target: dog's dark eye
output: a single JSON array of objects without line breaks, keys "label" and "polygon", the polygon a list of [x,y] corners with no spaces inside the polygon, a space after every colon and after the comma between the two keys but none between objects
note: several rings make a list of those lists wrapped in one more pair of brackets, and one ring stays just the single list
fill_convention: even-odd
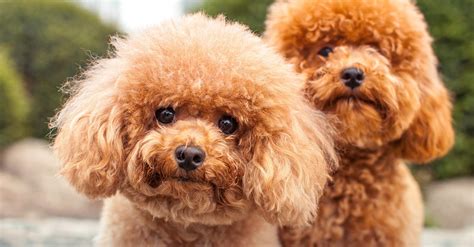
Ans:
[{"label": "dog's dark eye", "polygon": [[175,117],[175,112],[173,108],[169,107],[165,108],[161,108],[159,109],[155,112],[155,116],[158,121],[163,124],[167,124],[172,123]]},{"label": "dog's dark eye", "polygon": [[226,116],[221,117],[218,122],[218,126],[223,133],[227,135],[229,135],[235,132],[238,128],[238,124],[236,120],[233,117],[225,115]]},{"label": "dog's dark eye", "polygon": [[333,52],[333,48],[326,46],[319,50],[318,54],[324,57],[328,57],[331,52]]}]

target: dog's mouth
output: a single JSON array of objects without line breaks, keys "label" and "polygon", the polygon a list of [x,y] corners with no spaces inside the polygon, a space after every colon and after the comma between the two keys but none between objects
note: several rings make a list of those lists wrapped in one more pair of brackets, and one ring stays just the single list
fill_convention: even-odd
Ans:
[{"label": "dog's mouth", "polygon": [[331,104],[335,104],[343,102],[356,103],[360,103],[373,106],[375,108],[381,108],[381,105],[377,102],[362,96],[358,95],[350,94],[352,95],[344,95],[338,96],[331,100],[330,103]]},{"label": "dog's mouth", "polygon": [[161,197],[173,198],[179,200],[190,195],[200,196],[207,195],[209,196],[209,199],[221,205],[225,204],[226,200],[224,196],[224,192],[226,191],[226,187],[219,186],[212,182],[200,180],[192,177],[184,176],[178,176],[162,177],[156,173],[149,180],[148,185],[152,187],[155,192]]},{"label": "dog's mouth", "polygon": [[162,184],[166,182],[176,183],[180,184],[192,184],[190,183],[205,185],[209,186],[213,186],[213,184],[209,182],[196,179],[189,176],[174,176],[166,177],[162,176],[157,173],[153,173],[149,178],[148,181],[148,185],[153,188],[157,188],[158,187]]},{"label": "dog's mouth", "polygon": [[350,94],[348,95],[342,95],[335,97],[331,99],[325,104],[325,108],[330,110],[341,104],[345,104],[352,107],[356,107],[362,105],[366,105],[371,107],[381,114],[382,118],[385,118],[387,111],[386,107],[380,102],[376,100],[371,99],[361,94]]},{"label": "dog's mouth", "polygon": [[213,184],[205,181],[198,180],[188,177],[171,177],[164,180],[162,181],[169,181],[173,182],[189,184],[189,183],[193,183],[205,185],[211,185]]}]

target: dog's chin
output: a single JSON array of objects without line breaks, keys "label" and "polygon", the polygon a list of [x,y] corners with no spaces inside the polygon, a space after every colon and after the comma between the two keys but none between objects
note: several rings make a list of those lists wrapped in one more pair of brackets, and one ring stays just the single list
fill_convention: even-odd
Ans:
[{"label": "dog's chin", "polygon": [[163,197],[157,200],[149,201],[145,204],[141,206],[152,215],[157,218],[176,223],[185,225],[194,224],[217,225],[230,225],[245,218],[248,214],[250,210],[250,204],[244,203],[240,207],[221,206],[214,202],[198,199],[199,195],[195,195],[196,202],[200,200],[201,204],[190,207],[188,203],[178,199],[174,199],[170,197]]},{"label": "dog's chin", "polygon": [[176,177],[162,178],[156,185],[154,183],[153,194],[147,193],[130,188],[122,192],[139,206],[147,211],[155,217],[165,219],[165,220],[186,225],[194,223],[213,225],[231,224],[236,221],[242,219],[248,212],[250,205],[243,195],[239,187],[220,188],[212,183],[190,178]]},{"label": "dog's chin", "polygon": [[198,196],[201,197],[206,197],[212,200],[216,191],[216,187],[211,183],[203,181],[194,180],[189,178],[174,177],[170,178],[161,180],[156,188],[156,193],[157,195],[169,197],[177,199],[190,197],[190,198]]},{"label": "dog's chin", "polygon": [[149,199],[145,205],[145,209],[158,218],[162,218],[166,220],[186,225],[196,223],[210,225],[222,225],[231,224],[236,221],[241,220],[248,213],[249,207],[248,203],[242,199],[238,202],[231,204],[222,203],[219,199],[219,193],[227,193],[224,191],[218,192],[218,190],[211,185],[199,182],[168,180],[161,184],[160,194],[154,197]]},{"label": "dog's chin", "polygon": [[386,131],[384,128],[386,119],[384,107],[377,102],[362,98],[347,96],[347,97],[338,97],[325,107],[324,111],[333,116],[332,121],[338,132],[337,142],[345,146],[355,146],[359,148],[376,148],[382,145],[387,141],[384,135]]},{"label": "dog's chin", "polygon": [[377,112],[379,116],[382,120],[386,118],[386,111],[387,107],[382,104],[381,101],[375,99],[371,99],[359,93],[355,94],[346,94],[334,97],[329,100],[324,104],[324,109],[329,110],[336,109],[340,111],[357,111],[355,112],[367,110],[367,108],[370,108]]}]

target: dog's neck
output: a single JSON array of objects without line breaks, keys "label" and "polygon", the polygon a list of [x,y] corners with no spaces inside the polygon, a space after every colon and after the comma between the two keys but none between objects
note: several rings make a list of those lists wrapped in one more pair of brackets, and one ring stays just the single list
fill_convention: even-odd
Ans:
[{"label": "dog's neck", "polygon": [[158,235],[161,240],[168,246],[258,246],[266,245],[273,246],[278,243],[277,231],[277,227],[268,223],[260,216],[255,212],[251,213],[241,220],[228,225],[209,225],[197,223],[192,223],[187,225],[154,217],[149,213],[143,210],[137,208],[140,212],[141,216],[145,219],[145,227],[148,227],[152,233]]},{"label": "dog's neck", "polygon": [[394,164],[398,162],[397,155],[390,149],[389,145],[371,149],[369,148],[360,148],[353,146],[346,145],[339,148],[338,152],[340,160],[340,166],[339,170],[343,169],[348,166],[354,167],[367,168],[371,170],[378,170],[391,169],[390,167]]}]

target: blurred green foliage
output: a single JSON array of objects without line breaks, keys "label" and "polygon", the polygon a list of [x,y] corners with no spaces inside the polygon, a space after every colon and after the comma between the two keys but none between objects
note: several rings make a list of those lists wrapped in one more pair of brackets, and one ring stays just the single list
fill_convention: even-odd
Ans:
[{"label": "blurred green foliage", "polygon": [[11,58],[16,69],[19,73],[26,89],[31,97],[31,112],[28,118],[28,123],[32,134],[37,137],[45,137],[48,131],[47,125],[48,119],[54,115],[54,111],[59,107],[61,100],[59,89],[62,83],[79,72],[80,66],[85,65],[90,57],[104,54],[108,46],[108,37],[116,32],[116,28],[104,24],[93,14],[70,2],[62,1],[34,0],[27,1],[23,0],[0,1],[0,45],[5,46],[11,51]]},{"label": "blurred green foliage", "polygon": [[474,10],[474,1],[470,0],[419,0],[418,4],[425,16],[430,26],[430,31],[435,39],[434,47],[437,55],[440,61],[440,71],[447,86],[451,91],[455,100],[454,113],[455,125],[457,133],[455,146],[451,152],[444,158],[435,162],[432,167],[435,178],[446,178],[455,176],[470,175],[474,175],[474,57],[474,16],[471,11]]},{"label": "blurred green foliage", "polygon": [[[430,31],[435,39],[434,47],[440,62],[440,70],[447,86],[451,91],[455,101],[454,118],[457,134],[455,148],[444,158],[434,162],[430,165],[422,167],[418,166],[414,169],[428,170],[434,178],[439,179],[458,176],[474,175],[474,118],[474,16],[471,12],[474,8],[474,0],[418,0],[417,4],[423,12],[430,27]],[[231,0],[227,1],[211,0],[204,0],[202,5],[192,7],[189,11],[203,11],[211,15],[223,14],[231,20],[239,21],[249,26],[254,32],[261,33],[264,29],[264,21],[268,5],[274,1],[268,0],[257,1],[249,0]]]},{"label": "blurred green foliage", "polygon": [[264,23],[266,16],[267,9],[268,5],[274,1],[272,0],[224,0],[226,1],[218,0],[204,0],[202,5],[196,6],[190,6],[189,12],[202,11],[212,16],[216,16],[220,14],[223,14],[231,20],[237,21],[246,25],[250,27],[250,29],[257,33],[262,33],[264,29]]},{"label": "blurred green foliage", "polygon": [[20,77],[15,70],[12,64],[5,49],[0,49],[0,97],[1,101],[0,108],[0,147],[12,142],[21,137],[27,136],[27,130],[26,123],[29,109],[28,98],[21,81]]}]

